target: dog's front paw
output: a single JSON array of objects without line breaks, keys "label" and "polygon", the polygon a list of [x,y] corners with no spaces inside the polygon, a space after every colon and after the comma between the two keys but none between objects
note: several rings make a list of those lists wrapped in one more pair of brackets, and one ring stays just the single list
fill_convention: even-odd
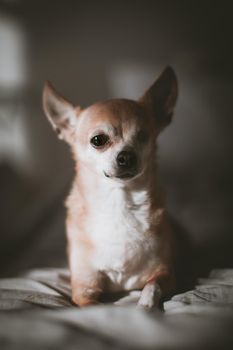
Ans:
[{"label": "dog's front paw", "polygon": [[137,304],[137,307],[142,309],[149,310],[155,306],[154,303],[153,299],[151,298],[145,299],[147,298],[140,298]]},{"label": "dog's front paw", "polygon": [[150,283],[146,284],[141,293],[137,306],[140,308],[146,309],[148,310],[154,307],[158,307],[160,299],[161,299],[161,289],[159,285],[155,282],[154,283]]}]

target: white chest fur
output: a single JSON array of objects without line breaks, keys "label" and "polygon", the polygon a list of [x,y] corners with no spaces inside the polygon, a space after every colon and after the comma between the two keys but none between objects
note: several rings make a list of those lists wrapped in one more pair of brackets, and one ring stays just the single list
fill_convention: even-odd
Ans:
[{"label": "white chest fur", "polygon": [[158,250],[158,242],[156,236],[148,232],[150,228],[150,204],[147,190],[135,191],[128,191],[118,187],[109,189],[99,190],[95,197],[94,206],[92,206],[88,222],[86,228],[95,247],[95,253],[92,257],[92,263],[98,270],[104,272],[109,278],[115,288],[124,289],[140,288],[141,287],[159,259],[156,253]]}]

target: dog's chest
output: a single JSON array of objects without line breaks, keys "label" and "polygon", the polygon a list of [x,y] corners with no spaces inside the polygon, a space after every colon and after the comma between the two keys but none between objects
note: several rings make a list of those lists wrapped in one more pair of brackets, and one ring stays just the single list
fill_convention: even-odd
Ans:
[{"label": "dog's chest", "polygon": [[157,244],[156,237],[148,233],[150,226],[150,205],[148,195],[146,191],[127,193],[119,189],[112,191],[106,195],[103,193],[98,197],[96,209],[92,214],[88,229],[95,247],[95,252],[93,256],[93,263],[97,269],[104,272],[114,284],[128,288],[135,287],[140,283],[142,277],[141,275],[145,276],[145,270],[148,269],[148,274],[154,262],[155,253]]}]

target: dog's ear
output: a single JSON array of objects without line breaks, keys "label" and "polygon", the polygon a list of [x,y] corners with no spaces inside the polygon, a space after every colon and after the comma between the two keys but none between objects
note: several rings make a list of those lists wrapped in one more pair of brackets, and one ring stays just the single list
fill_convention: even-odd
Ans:
[{"label": "dog's ear", "polygon": [[178,86],[176,76],[173,69],[171,67],[167,67],[155,82],[140,99],[139,102],[143,104],[149,112],[154,118],[158,132],[159,132],[168,125],[171,121],[172,117],[178,94]]},{"label": "dog's ear", "polygon": [[58,94],[50,82],[47,81],[44,86],[43,93],[43,108],[45,113],[53,128],[57,133],[59,138],[69,142],[75,129],[77,118],[78,109],[74,107],[71,103]]}]

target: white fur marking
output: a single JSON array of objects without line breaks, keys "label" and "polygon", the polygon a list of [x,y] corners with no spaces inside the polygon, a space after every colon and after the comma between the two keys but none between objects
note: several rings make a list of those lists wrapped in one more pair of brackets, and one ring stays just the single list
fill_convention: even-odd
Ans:
[{"label": "white fur marking", "polygon": [[108,187],[105,180],[104,186],[100,186],[95,192],[95,197],[90,196],[90,215],[91,221],[89,220],[85,227],[86,231],[90,233],[90,237],[94,244],[95,248],[95,253],[92,258],[92,263],[94,268],[105,273],[109,279],[115,286],[115,290],[142,288],[145,284],[149,274],[153,273],[155,265],[160,261],[156,253],[159,247],[156,236],[147,232],[150,224],[149,214],[148,194],[146,190],[132,193],[121,187],[110,185],[110,179]]}]

